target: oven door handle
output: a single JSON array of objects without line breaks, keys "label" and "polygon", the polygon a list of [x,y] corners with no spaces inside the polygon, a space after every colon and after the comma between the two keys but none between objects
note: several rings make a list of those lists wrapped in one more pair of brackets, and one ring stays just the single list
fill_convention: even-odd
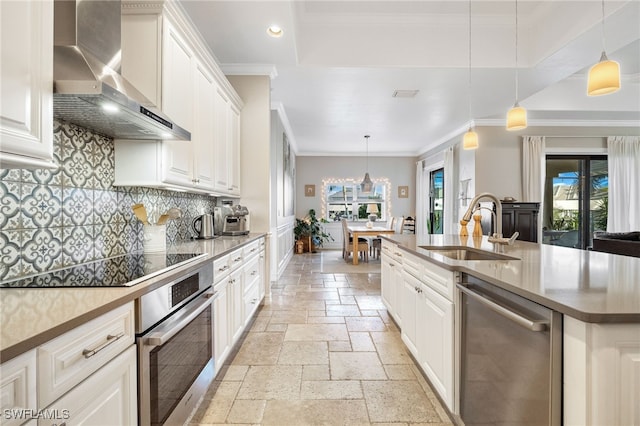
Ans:
[{"label": "oven door handle", "polygon": [[210,306],[213,300],[214,291],[207,291],[199,296],[186,307],[182,308],[182,312],[166,320],[157,327],[144,338],[144,346],[160,346],[164,344],[179,332],[185,327],[206,309]]}]

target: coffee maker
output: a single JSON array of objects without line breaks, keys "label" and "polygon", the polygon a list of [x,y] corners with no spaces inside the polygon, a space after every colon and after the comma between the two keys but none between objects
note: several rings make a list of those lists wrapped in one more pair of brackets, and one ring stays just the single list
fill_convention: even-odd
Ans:
[{"label": "coffee maker", "polygon": [[231,206],[231,213],[227,213],[224,217],[222,235],[232,236],[245,235],[249,234],[249,213],[247,208],[239,205]]}]

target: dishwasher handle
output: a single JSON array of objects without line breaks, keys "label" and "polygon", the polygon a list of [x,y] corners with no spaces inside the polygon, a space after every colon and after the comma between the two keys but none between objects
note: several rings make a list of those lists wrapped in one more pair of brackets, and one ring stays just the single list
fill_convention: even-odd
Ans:
[{"label": "dishwasher handle", "polygon": [[486,298],[480,294],[460,284],[456,284],[459,290],[470,297],[493,311],[506,318],[531,331],[537,332],[541,332],[546,330],[549,324],[549,321],[541,320],[531,320],[520,315]]}]

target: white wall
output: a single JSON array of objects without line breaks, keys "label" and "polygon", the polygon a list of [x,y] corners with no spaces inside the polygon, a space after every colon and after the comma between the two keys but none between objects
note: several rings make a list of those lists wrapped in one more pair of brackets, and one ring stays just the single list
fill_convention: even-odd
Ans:
[{"label": "white wall", "polygon": [[[640,135],[640,129],[636,127],[581,127],[559,126],[532,126],[520,132],[508,132],[503,127],[491,126],[479,126],[475,129],[479,137],[479,149],[466,151],[461,148],[462,134],[419,156],[428,164],[438,158],[439,153],[449,146],[454,146],[454,179],[455,195],[459,195],[460,180],[471,178],[468,197],[472,198],[476,193],[489,192],[501,198],[509,196],[522,200],[522,136],[527,135],[535,135],[546,136],[547,153],[587,153],[606,152],[606,137],[617,135]],[[453,217],[461,218],[466,209],[458,198],[456,204],[458,212]],[[459,230],[457,223],[454,229]]]},{"label": "white wall", "polygon": [[[296,160],[296,217],[305,217],[310,209],[315,209],[319,216],[321,211],[321,201],[322,179],[337,178],[341,179],[352,178],[359,182],[363,179],[366,166],[366,157],[361,157],[298,156]],[[385,177],[389,179],[391,184],[391,215],[396,216],[415,216],[415,181],[416,157],[373,157],[369,156],[369,172],[372,180]],[[304,185],[314,184],[316,188],[315,197],[306,197],[304,193]],[[398,198],[398,186],[409,186],[409,198]]]},{"label": "white wall", "polygon": [[241,198],[238,203],[247,206],[250,213],[251,223],[251,231],[258,232],[269,232],[271,196],[270,176],[270,153],[271,147],[270,132],[270,78],[266,76],[227,76],[230,82],[245,103],[241,115]]}]

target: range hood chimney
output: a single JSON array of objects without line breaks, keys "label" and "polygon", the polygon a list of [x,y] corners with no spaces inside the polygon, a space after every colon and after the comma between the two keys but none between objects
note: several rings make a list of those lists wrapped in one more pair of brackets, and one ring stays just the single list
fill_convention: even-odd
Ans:
[{"label": "range hood chimney", "polygon": [[121,58],[121,2],[112,0],[54,0],[54,116],[118,139],[141,139],[154,140],[165,139],[190,140],[190,133],[174,123],[165,115],[153,107],[150,101],[120,74]]}]

